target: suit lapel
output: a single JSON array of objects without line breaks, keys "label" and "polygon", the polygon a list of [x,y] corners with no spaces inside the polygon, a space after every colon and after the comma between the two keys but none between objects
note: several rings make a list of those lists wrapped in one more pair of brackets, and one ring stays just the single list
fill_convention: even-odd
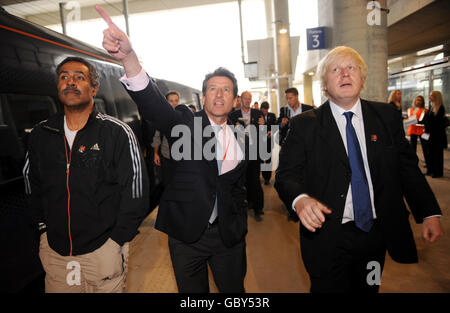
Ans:
[{"label": "suit lapel", "polygon": [[364,128],[366,144],[367,154],[368,161],[372,180],[373,182],[376,178],[376,161],[378,157],[379,151],[378,136],[382,135],[380,131],[379,120],[377,115],[370,105],[369,102],[361,99],[361,104],[364,123]]},{"label": "suit lapel", "polygon": [[350,170],[350,165],[348,159],[347,153],[339,130],[335,120],[331,111],[329,100],[320,107],[320,108],[316,110],[316,114],[321,125],[320,132],[322,138],[330,147],[334,153],[330,153],[330,155],[336,156],[344,165],[346,167]]}]

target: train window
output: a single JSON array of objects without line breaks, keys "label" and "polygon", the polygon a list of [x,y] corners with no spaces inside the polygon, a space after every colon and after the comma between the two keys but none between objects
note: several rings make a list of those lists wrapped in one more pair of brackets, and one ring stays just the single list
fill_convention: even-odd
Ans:
[{"label": "train window", "polygon": [[200,101],[200,95],[198,93],[194,92],[192,94],[192,98],[194,106],[198,109],[196,110],[202,109]]},{"label": "train window", "polygon": [[20,179],[21,173],[21,169],[23,166],[24,150],[15,130],[11,124],[11,122],[8,118],[8,109],[6,106],[6,95],[0,95],[0,185],[12,180]]},{"label": "train window", "polygon": [[47,96],[26,95],[12,94],[8,94],[7,98],[12,118],[18,135],[25,147],[26,147],[26,138],[36,124],[46,119],[52,114],[56,113],[56,106],[52,98]]},{"label": "train window", "polygon": [[107,114],[107,112],[105,108],[105,103],[103,99],[98,98],[94,98],[95,107],[98,112],[105,114]]}]

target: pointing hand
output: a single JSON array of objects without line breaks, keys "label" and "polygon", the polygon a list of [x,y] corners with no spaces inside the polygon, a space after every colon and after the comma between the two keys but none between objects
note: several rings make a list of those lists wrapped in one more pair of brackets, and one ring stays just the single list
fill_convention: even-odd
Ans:
[{"label": "pointing hand", "polygon": [[129,78],[137,76],[141,72],[142,68],[140,64],[136,54],[133,49],[130,41],[127,35],[119,28],[114,23],[109,15],[98,5],[96,5],[95,8],[100,15],[108,25],[108,28],[103,32],[104,36],[102,44],[106,51],[112,56],[120,60],[124,67],[126,75]]},{"label": "pointing hand", "polygon": [[107,24],[108,24],[108,28],[103,31],[104,36],[102,44],[105,49],[114,57],[120,60],[124,59],[133,51],[130,40],[126,34],[114,23],[109,15],[105,12],[103,8],[98,5],[94,5],[96,10]]}]

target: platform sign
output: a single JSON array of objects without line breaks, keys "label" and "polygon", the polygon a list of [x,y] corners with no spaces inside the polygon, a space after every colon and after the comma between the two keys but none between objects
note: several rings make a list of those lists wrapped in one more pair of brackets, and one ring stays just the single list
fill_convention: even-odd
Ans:
[{"label": "platform sign", "polygon": [[325,49],[325,27],[318,27],[316,28],[312,28],[306,29],[307,33],[307,50]]},{"label": "platform sign", "polygon": [[247,62],[249,63],[244,63],[244,74],[246,78],[257,78],[258,76],[258,63],[256,62]]}]

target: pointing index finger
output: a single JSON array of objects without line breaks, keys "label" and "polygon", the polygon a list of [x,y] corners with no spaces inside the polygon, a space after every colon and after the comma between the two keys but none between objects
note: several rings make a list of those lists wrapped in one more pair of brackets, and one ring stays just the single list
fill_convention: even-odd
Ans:
[{"label": "pointing index finger", "polygon": [[115,25],[112,20],[111,18],[106,12],[100,5],[95,5],[95,8],[96,10],[108,25],[110,27],[114,27]]}]

